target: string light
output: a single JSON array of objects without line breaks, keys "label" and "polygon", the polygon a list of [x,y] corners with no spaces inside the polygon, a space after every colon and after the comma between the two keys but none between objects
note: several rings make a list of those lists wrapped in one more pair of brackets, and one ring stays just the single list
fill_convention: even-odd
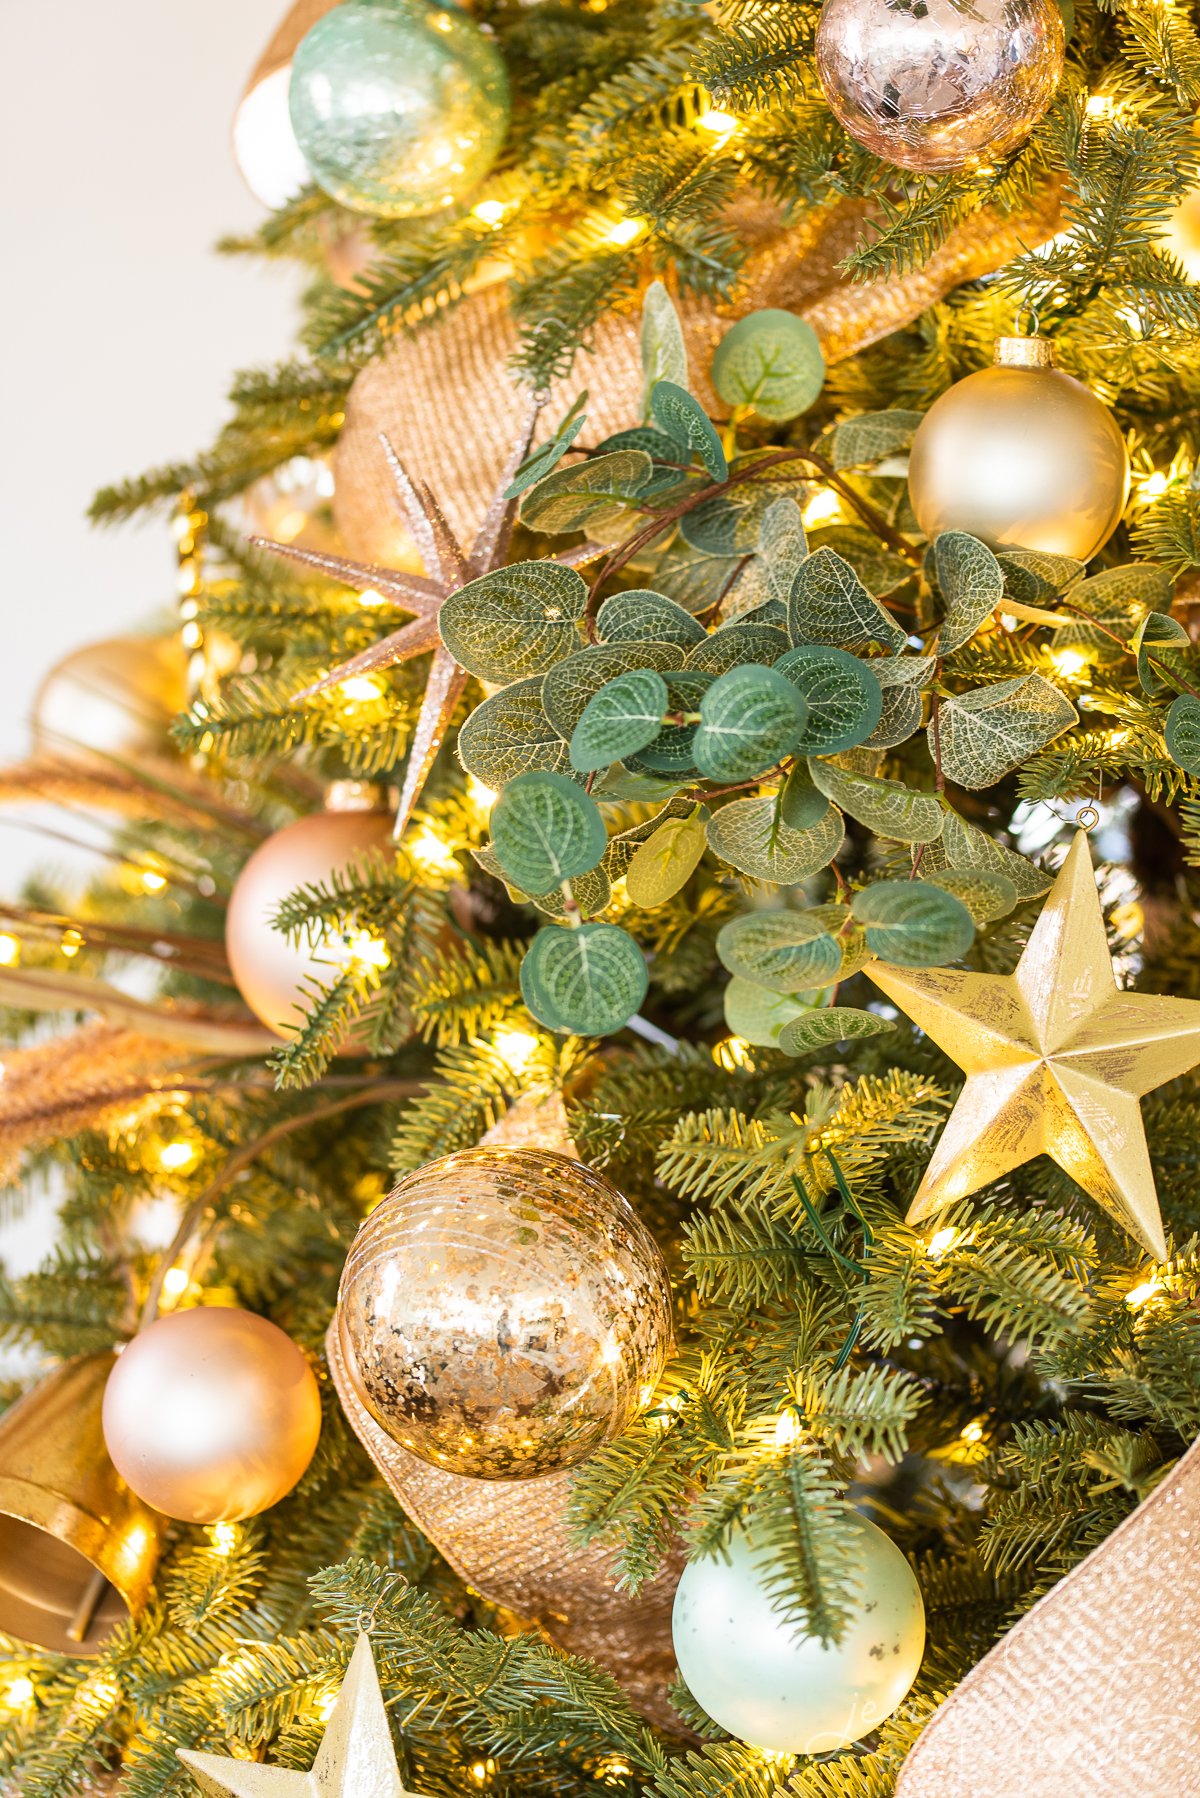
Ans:
[{"label": "string light", "polygon": [[426,873],[454,874],[460,872],[460,868],[452,850],[428,827],[417,833],[406,845],[411,859]]},{"label": "string light", "polygon": [[1162,1290],[1162,1280],[1156,1273],[1135,1286],[1125,1295],[1124,1303],[1130,1310],[1136,1310],[1145,1304]]},{"label": "string light", "polygon": [[718,1067],[730,1072],[740,1070],[753,1071],[755,1066],[752,1053],[752,1047],[746,1038],[734,1035],[721,1040],[712,1048],[712,1059]]},{"label": "string light", "polygon": [[343,933],[341,951],[337,953],[337,958],[343,961],[350,967],[371,967],[381,970],[390,965],[391,957],[387,944],[383,939],[367,931]]},{"label": "string light", "polygon": [[697,117],[695,123],[697,128],[722,139],[729,137],[741,129],[740,122],[736,116],[717,108],[709,108]]},{"label": "string light", "polygon": [[633,244],[647,229],[645,220],[633,217],[625,217],[614,222],[609,228],[606,234],[606,241],[620,247],[627,247]]},{"label": "string light", "polygon": [[1144,503],[1152,502],[1162,496],[1168,488],[1170,477],[1164,472],[1160,470],[1152,473],[1143,481],[1139,484],[1138,497]]},{"label": "string light", "polygon": [[180,1266],[171,1266],[163,1277],[162,1291],[167,1297],[178,1298],[185,1292],[189,1284],[189,1276],[186,1270]]},{"label": "string light", "polygon": [[354,704],[378,701],[382,696],[381,684],[374,678],[368,675],[350,676],[338,684],[338,690],[343,697]]},{"label": "string light", "polygon": [[775,1425],[774,1436],[774,1448],[781,1450],[791,1446],[800,1438],[802,1425],[797,1414],[792,1408],[780,1413]]},{"label": "string light", "polygon": [[20,944],[19,939],[10,933],[0,933],[0,966],[12,967],[18,964],[20,957]]},{"label": "string light", "polygon": [[31,1705],[35,1697],[35,1689],[33,1683],[28,1677],[20,1676],[8,1682],[4,1688],[2,1702],[6,1710],[21,1710]]},{"label": "string light", "polygon": [[152,869],[139,870],[138,877],[143,890],[148,893],[156,893],[162,891],[167,885],[167,878],[157,871]]},{"label": "string light", "polygon": [[959,1231],[950,1225],[937,1231],[928,1243],[926,1251],[928,1258],[935,1260],[941,1259],[950,1249],[958,1239]]},{"label": "string light", "polygon": [[834,522],[841,517],[841,507],[837,494],[831,490],[821,488],[809,498],[802,512],[802,520],[805,527],[811,529]]},{"label": "string light", "polygon": [[539,1037],[529,1032],[518,1029],[503,1029],[496,1032],[494,1039],[495,1050],[502,1060],[518,1075],[524,1072],[538,1048]]},{"label": "string light", "polygon": [[60,950],[63,956],[70,959],[77,955],[83,944],[84,939],[77,930],[70,929],[61,937]]},{"label": "string light", "polygon": [[976,1444],[983,1440],[985,1429],[984,1422],[978,1418],[967,1423],[960,1432],[961,1439],[969,1443]]},{"label": "string light", "polygon": [[226,1557],[232,1554],[237,1544],[238,1538],[237,1526],[231,1522],[219,1522],[209,1527],[208,1534],[214,1551]]},{"label": "string light", "polygon": [[367,588],[358,593],[357,598],[359,604],[368,608],[382,607],[388,603],[384,595],[373,588]]},{"label": "string light", "polygon": [[1114,102],[1111,96],[1097,94],[1089,95],[1086,105],[1086,112],[1089,118],[1096,119],[1105,118],[1111,116],[1115,108]]},{"label": "string light", "polygon": [[497,1769],[497,1762],[490,1757],[485,1760],[478,1760],[472,1764],[470,1770],[471,1778],[479,1785],[487,1784],[495,1774]]},{"label": "string light", "polygon": [[199,1156],[199,1147],[194,1143],[181,1138],[162,1145],[158,1151],[158,1160],[161,1168],[170,1172],[181,1172],[193,1165]]},{"label": "string light", "polygon": [[509,208],[501,201],[494,199],[488,199],[479,202],[472,209],[471,216],[483,223],[493,228],[499,226]]},{"label": "string light", "polygon": [[1050,658],[1058,672],[1066,678],[1076,678],[1088,668],[1088,657],[1082,650],[1073,648],[1050,650]]},{"label": "string light", "polygon": [[485,784],[473,775],[469,775],[467,783],[467,794],[472,804],[481,811],[490,812],[498,796],[496,791]]}]

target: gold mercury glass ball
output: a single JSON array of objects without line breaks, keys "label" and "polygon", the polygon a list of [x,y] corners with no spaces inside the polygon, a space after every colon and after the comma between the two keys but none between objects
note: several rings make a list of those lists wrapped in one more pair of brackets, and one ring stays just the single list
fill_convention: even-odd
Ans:
[{"label": "gold mercury glass ball", "polygon": [[623,1431],[652,1394],[671,1348],[670,1284],[661,1253],[627,1201],[605,1178],[578,1161],[545,1151],[481,1147],[436,1160],[405,1178],[362,1225],[345,1264],[338,1299],[338,1332],[355,1391],[389,1437],[421,1459],[448,1472],[490,1480],[531,1478],[576,1464]]},{"label": "gold mercury glass ball", "polygon": [[343,873],[373,851],[388,852],[392,846],[392,814],[379,809],[356,809],[354,794],[361,791],[364,805],[373,808],[377,800],[370,790],[348,782],[335,784],[330,802],[336,808],[300,818],[269,837],[250,857],[235,881],[226,916],[226,952],[237,987],[248,1006],[268,1028],[287,1038],[304,1022],[305,983],[329,987],[356,955],[355,941],[334,933],[323,941],[291,940],[271,923],[281,903],[299,888],[316,883],[327,885],[334,872]]},{"label": "gold mercury glass ball", "polygon": [[1020,142],[1052,102],[1062,73],[1065,35],[1056,0],[923,0],[918,4],[899,6],[892,0],[826,0],[816,35],[816,70],[830,107],[849,134],[872,153],[895,166],[922,172],[946,171],[1003,156]]},{"label": "gold mercury glass ball", "polygon": [[187,655],[178,636],[129,636],[86,644],[61,659],[44,678],[34,699],[32,721],[35,747],[43,754],[75,760],[135,760],[172,755],[168,732],[172,719],[187,703]]},{"label": "gold mercury glass ball", "polygon": [[909,494],[918,523],[929,541],[945,530],[967,531],[996,547],[1018,548],[1068,556],[1085,563],[1099,550],[1119,523],[1128,497],[1130,474],[1126,444],[1110,411],[1087,387],[1053,365],[1053,348],[1046,338],[999,338],[995,366],[963,378],[933,404],[916,432],[909,457]]},{"label": "gold mercury glass ball", "polygon": [[317,1445],[322,1420],[318,1387],[309,1362],[286,1333],[264,1317],[237,1308],[203,1307],[166,1314],[137,1335],[120,1353],[105,1389],[102,1419],[105,1442],[114,1465],[130,1488],[148,1505],[167,1516],[195,1525],[236,1521],[259,1513],[279,1502],[301,1480]]}]

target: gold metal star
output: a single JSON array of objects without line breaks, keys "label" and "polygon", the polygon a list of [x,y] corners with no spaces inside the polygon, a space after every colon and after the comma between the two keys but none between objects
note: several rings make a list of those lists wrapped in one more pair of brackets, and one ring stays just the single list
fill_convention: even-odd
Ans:
[{"label": "gold metal star", "polygon": [[[360,592],[370,590],[413,618],[366,650],[334,668],[296,695],[297,700],[319,695],[353,676],[376,672],[433,651],[424,697],[409,749],[394,833],[399,840],[410,820],[469,677],[441,641],[438,622],[441,605],[453,592],[506,563],[518,502],[505,496],[529,450],[541,405],[533,401],[469,552],[460,546],[430,487],[411,478],[385,435],[379,439],[392,476],[397,499],[426,570],[421,576],[257,537],[251,540],[257,547],[319,571]],[[551,558],[572,565],[592,560],[603,551],[597,545],[583,544]]]},{"label": "gold metal star", "polygon": [[401,1782],[369,1638],[361,1633],[312,1769],[306,1773],[180,1749],[177,1756],[190,1768],[202,1791],[212,1798],[368,1798],[411,1798]]},{"label": "gold metal star", "polygon": [[1140,1097],[1200,1064],[1200,1001],[1120,991],[1116,986],[1086,835],[1078,832],[1014,973],[1003,977],[946,969],[914,970],[874,961],[863,972],[967,1073],[966,1084],[943,1130],[908,1214],[908,1222],[922,1221],[1046,1152],[1156,1260],[1165,1258],[1166,1246],[1139,1103]]}]

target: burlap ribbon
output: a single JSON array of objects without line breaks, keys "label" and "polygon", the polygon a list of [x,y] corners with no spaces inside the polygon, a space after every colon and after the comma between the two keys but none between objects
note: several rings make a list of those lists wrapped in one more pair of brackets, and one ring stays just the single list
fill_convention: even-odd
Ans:
[{"label": "burlap ribbon", "polygon": [[905,1760],[895,1798],[1194,1798],[1200,1790],[1200,1441],[1135,1512],[1028,1613],[965,1678],[934,1716]]},{"label": "burlap ribbon", "polygon": [[[469,538],[478,526],[520,421],[522,401],[509,364],[518,339],[503,280],[496,279],[439,320],[397,340],[358,375],[348,398],[346,421],[334,456],[337,525],[348,552],[359,559],[397,565],[412,561],[412,547],[394,504],[379,434],[386,433],[405,464],[432,482],[456,534]],[[870,220],[867,206],[845,199],[784,227],[775,206],[748,197],[739,201],[731,222],[751,248],[737,296],[726,306],[688,298],[680,307],[688,342],[693,390],[712,412],[723,412],[707,381],[713,352],[730,321],[763,307],[797,311],[814,326],[829,362],[848,356],[907,324],[958,285],[994,271],[1023,249],[1047,241],[1061,226],[1060,193],[1051,187],[1023,214],[1006,219],[986,210],[967,219],[924,264],[901,277],[854,286],[839,268]],[[555,418],[581,389],[588,388],[588,443],[640,421],[642,385],[637,316],[609,314],[597,324],[591,344],[551,395],[550,416]]]},{"label": "burlap ribbon", "polygon": [[[335,1388],[351,1426],[400,1505],[462,1578],[491,1601],[536,1625],[563,1650],[590,1659],[613,1675],[632,1704],[652,1721],[678,1735],[682,1729],[666,1698],[666,1689],[675,1672],[670,1623],[674,1592],[683,1564],[682,1553],[672,1557],[660,1576],[635,1598],[616,1590],[615,1554],[597,1547],[574,1547],[566,1526],[570,1476],[565,1472],[523,1481],[482,1481],[444,1472],[407,1453],[380,1428],[357,1395],[341,1348],[335,1319],[326,1337],[326,1353]],[[575,1156],[560,1098],[523,1101],[482,1141],[514,1147],[536,1146]]]}]

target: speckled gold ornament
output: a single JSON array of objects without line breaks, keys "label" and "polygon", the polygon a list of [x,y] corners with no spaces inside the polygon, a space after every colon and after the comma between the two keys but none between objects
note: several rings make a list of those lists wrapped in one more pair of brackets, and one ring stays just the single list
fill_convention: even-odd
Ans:
[{"label": "speckled gold ornament", "polygon": [[996,344],[995,365],[961,379],[934,403],[915,434],[909,461],[909,493],[921,529],[930,540],[944,530],[964,530],[992,544],[1068,556],[1086,562],[1102,547],[1121,519],[1129,489],[1129,463],[1124,439],[1108,407],[1082,383],[1054,366],[1053,346],[1045,337],[1002,337]]},{"label": "speckled gold ornament", "polygon": [[921,5],[897,5],[891,0],[826,0],[816,36],[816,70],[829,105],[851,137],[886,162],[923,173],[958,169],[969,163],[1001,157],[1016,147],[1051,104],[1060,79],[1064,55],[1064,26],[1054,0],[923,0]]},{"label": "speckled gold ornament", "polygon": [[405,1178],[361,1228],[344,1267],[338,1302],[339,1336],[357,1394],[388,1435],[412,1453],[446,1471],[487,1479],[527,1479],[575,1464],[620,1433],[655,1389],[672,1340],[669,1281],[660,1251],[625,1199],[604,1178],[577,1161],[546,1151],[480,1147],[435,1161]]}]

